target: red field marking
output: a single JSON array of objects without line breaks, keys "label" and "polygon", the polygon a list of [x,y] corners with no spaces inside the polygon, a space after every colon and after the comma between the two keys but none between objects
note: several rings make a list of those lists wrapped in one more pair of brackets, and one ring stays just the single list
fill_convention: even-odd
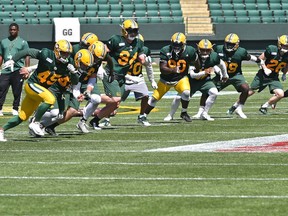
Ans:
[{"label": "red field marking", "polygon": [[245,146],[237,147],[229,149],[220,149],[215,151],[220,152],[288,152],[288,141],[285,141],[281,142],[276,142],[274,143],[261,146]]}]

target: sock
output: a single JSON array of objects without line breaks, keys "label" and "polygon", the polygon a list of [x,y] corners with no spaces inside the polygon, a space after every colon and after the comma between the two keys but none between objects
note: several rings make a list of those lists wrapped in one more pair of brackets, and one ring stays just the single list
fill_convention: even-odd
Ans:
[{"label": "sock", "polygon": [[51,106],[51,104],[48,104],[43,102],[38,108],[36,113],[35,116],[35,121],[40,122],[40,121],[42,117],[45,113]]}]

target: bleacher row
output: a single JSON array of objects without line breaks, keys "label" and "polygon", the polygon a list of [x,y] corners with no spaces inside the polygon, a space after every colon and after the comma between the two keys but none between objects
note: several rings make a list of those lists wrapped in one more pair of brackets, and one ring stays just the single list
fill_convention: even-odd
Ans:
[{"label": "bleacher row", "polygon": [[55,17],[78,17],[81,24],[96,24],[119,23],[128,18],[133,18],[140,23],[183,23],[183,17],[179,0],[145,0],[141,1],[127,0],[0,0],[0,20],[1,24],[8,24],[12,22],[16,22],[19,24],[52,24]]},{"label": "bleacher row", "polygon": [[211,19],[213,23],[288,23],[288,1],[282,0],[208,0],[208,4],[210,12]]}]

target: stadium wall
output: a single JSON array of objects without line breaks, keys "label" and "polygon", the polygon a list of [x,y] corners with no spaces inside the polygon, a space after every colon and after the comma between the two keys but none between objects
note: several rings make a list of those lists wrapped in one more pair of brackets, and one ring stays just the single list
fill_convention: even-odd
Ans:
[{"label": "stadium wall", "polygon": [[[241,41],[241,45],[249,50],[264,50],[267,45],[272,44],[276,44],[278,35],[288,34],[287,24],[214,24],[214,29],[215,35],[195,35],[187,36],[188,44],[195,46],[201,39],[206,38],[217,44],[222,44],[226,35],[232,32],[238,34]],[[153,51],[157,51],[162,47],[168,44],[172,35],[176,32],[185,32],[185,25],[183,24],[172,23],[168,24],[148,24],[140,23],[140,33],[144,35],[146,45]],[[31,48],[42,48],[44,47],[53,48],[54,42],[54,25],[32,25],[26,24],[24,25],[20,25],[20,35],[29,42]],[[92,25],[84,24],[80,26],[80,33],[82,34],[90,31],[96,33],[101,40],[105,41],[114,34],[120,34],[120,28],[118,24],[100,25]],[[8,36],[8,25],[0,25],[2,31],[0,31],[0,38],[4,38]]]}]

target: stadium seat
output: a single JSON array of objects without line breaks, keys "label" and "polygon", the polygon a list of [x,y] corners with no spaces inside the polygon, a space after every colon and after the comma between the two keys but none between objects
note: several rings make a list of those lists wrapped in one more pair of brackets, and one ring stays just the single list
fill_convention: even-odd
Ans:
[{"label": "stadium seat", "polygon": [[13,18],[8,18],[10,17],[6,18],[2,18],[1,20],[1,24],[10,24],[15,21]]},{"label": "stadium seat", "polygon": [[72,17],[78,17],[79,18],[80,17],[84,17],[85,15],[85,11],[84,10],[82,11],[72,11]]},{"label": "stadium seat", "polygon": [[87,5],[85,4],[81,5],[76,5],[75,8],[75,13],[77,11],[81,12],[85,12],[87,9]]},{"label": "stadium seat", "polygon": [[27,5],[28,11],[33,11],[31,12],[37,11],[41,10],[40,9],[39,5]]},{"label": "stadium seat", "polygon": [[40,19],[39,20],[39,24],[52,24],[53,22],[54,21],[50,18],[42,18]]},{"label": "stadium seat", "polygon": [[[88,4],[87,7],[87,11],[97,11],[95,12],[99,11],[99,5],[97,4]],[[110,6],[108,5],[101,5],[100,8],[101,6],[101,11],[103,11],[107,13],[106,16],[108,16],[108,12],[110,11]]]},{"label": "stadium seat", "polygon": [[23,11],[28,11],[28,9],[27,5],[18,5],[15,7],[16,11],[25,12]]},{"label": "stadium seat", "polygon": [[233,10],[233,5],[229,3],[230,4],[222,4],[221,7],[223,11],[226,10]]},{"label": "stadium seat", "polygon": [[160,16],[163,17],[170,17],[172,15],[170,10],[160,10]]},{"label": "stadium seat", "polygon": [[60,17],[73,17],[73,11],[60,11],[59,14]]},{"label": "stadium seat", "polygon": [[223,11],[221,10],[212,10],[211,12],[210,10],[210,15],[214,17],[217,16],[215,17],[219,16],[223,16]]},{"label": "stadium seat", "polygon": [[102,17],[99,19],[100,23],[101,24],[105,24],[112,23],[111,18],[106,17]]},{"label": "stadium seat", "polygon": [[[119,0],[108,0],[109,4],[115,4],[113,5],[117,4],[120,4]],[[113,22],[113,21],[112,20],[112,22]]]},{"label": "stadium seat", "polygon": [[147,10],[147,15],[148,17],[152,17],[156,16],[156,17],[160,15],[159,11],[157,10]]},{"label": "stadium seat", "polygon": [[181,10],[181,5],[179,3],[175,4],[176,3],[171,3],[170,6],[171,10]]},{"label": "stadium seat", "polygon": [[[101,17],[105,18],[106,17],[107,19],[108,15],[107,11],[101,11],[101,10],[97,12],[97,17]],[[90,11],[93,12],[95,11]],[[111,20],[110,18],[109,20]],[[88,11],[87,10],[87,12],[88,12]],[[100,21],[101,23],[101,20]]]},{"label": "stadium seat", "polygon": [[247,13],[248,14],[246,10],[235,10],[235,15],[238,17],[247,17]]},{"label": "stadium seat", "polygon": [[147,12],[144,10],[135,10],[135,16],[138,17],[146,17],[147,16]]},{"label": "stadium seat", "polygon": [[12,13],[10,12],[4,11],[6,12],[1,12],[0,14],[0,18],[8,18],[8,17],[12,18]]},{"label": "stadium seat", "polygon": [[84,0],[72,0],[73,4],[78,5],[76,6],[80,5],[83,5],[84,4]]},{"label": "stadium seat", "polygon": [[269,10],[261,10],[260,12],[260,16],[265,17],[272,17],[273,15],[273,11]]},{"label": "stadium seat", "polygon": [[272,17],[266,16],[268,17],[264,16],[262,18],[262,22],[265,23],[274,23],[275,21],[274,17],[270,16]]},{"label": "stadium seat", "polygon": [[172,16],[175,17],[182,17],[183,13],[182,15],[182,11],[180,11],[174,10],[176,11],[172,11]]},{"label": "stadium seat", "polygon": [[287,23],[288,21],[287,22],[287,17],[275,17],[275,23]]},{"label": "stadium seat", "polygon": [[[109,13],[110,17],[116,17],[114,18],[118,17],[119,19],[121,12],[120,10],[116,11],[111,10]],[[112,21],[113,23],[113,20]]]},{"label": "stadium seat", "polygon": [[[63,5],[57,4],[52,4],[54,5],[49,5],[47,6],[51,7],[51,11],[63,11]],[[43,7],[46,7],[44,5],[40,5],[40,11],[45,11],[45,9],[42,10]]]},{"label": "stadium seat", "polygon": [[49,17],[51,18],[60,17],[61,17],[61,12],[59,11],[49,11],[51,12],[47,12]]},{"label": "stadium seat", "polygon": [[75,5],[70,5],[72,4],[68,5],[70,4],[64,4],[63,7],[63,11],[74,11],[75,9]]},{"label": "stadium seat", "polygon": [[287,15],[287,11],[285,10],[273,10],[273,16],[276,17],[286,17]]},{"label": "stadium seat", "polygon": [[230,16],[235,16],[235,11],[233,10],[223,10],[223,15],[224,17],[228,16],[232,17]]},{"label": "stadium seat", "polygon": [[85,13],[85,17],[97,17],[97,11],[86,11]]},{"label": "stadium seat", "polygon": [[253,4],[247,3],[249,4],[245,4],[246,11],[247,10],[258,10],[257,6],[254,2]]},{"label": "stadium seat", "polygon": [[133,17],[134,13],[133,11],[122,11],[121,15],[123,16],[121,17],[128,17],[126,18]]},{"label": "stadium seat", "polygon": [[270,3],[269,8],[272,10],[281,10],[282,8],[281,4],[277,3]]},{"label": "stadium seat", "polygon": [[247,16],[245,17],[236,17],[237,21],[237,23],[248,23],[249,22],[249,18]]},{"label": "stadium seat", "polygon": [[246,9],[244,4],[233,4],[233,8],[235,11],[238,10],[245,10]]},{"label": "stadium seat", "polygon": [[261,19],[258,15],[258,17],[249,17],[249,22],[252,23],[261,23]]},{"label": "stadium seat", "polygon": [[35,12],[37,11],[28,11],[26,12],[25,13],[25,17],[29,18],[33,18],[37,16],[36,15]]},{"label": "stadium seat", "polygon": [[236,23],[237,21],[236,17],[232,16],[223,17],[225,18],[225,23]]},{"label": "stadium seat", "polygon": [[212,3],[208,5],[210,10],[221,10],[221,5],[217,3],[218,4],[214,3]]},{"label": "stadium seat", "polygon": [[16,11],[16,9],[15,5],[2,5],[2,11],[8,11],[9,12]]},{"label": "stadium seat", "polygon": [[268,3],[257,3],[257,6],[258,10],[268,10],[269,8],[269,7]]},{"label": "stadium seat", "polygon": [[42,18],[49,17],[49,15],[47,11],[39,11],[35,12],[36,17],[40,19]]},{"label": "stadium seat", "polygon": [[[96,0],[97,3],[100,4],[104,4],[102,5],[108,4],[108,1],[106,0]],[[95,4],[95,0],[94,0],[94,2]],[[93,0],[91,0],[91,1],[92,1]],[[101,21],[100,20],[100,22],[101,22]]]},{"label": "stadium seat", "polygon": [[283,1],[282,3],[282,10],[288,10],[288,2],[284,3]]},{"label": "stadium seat", "polygon": [[259,17],[260,16],[260,12],[256,10],[247,10],[248,16],[251,17]]},{"label": "stadium seat", "polygon": [[123,5],[123,9],[121,10],[126,11],[134,11],[135,9],[135,8],[134,4],[128,4],[126,5],[127,4]]}]

